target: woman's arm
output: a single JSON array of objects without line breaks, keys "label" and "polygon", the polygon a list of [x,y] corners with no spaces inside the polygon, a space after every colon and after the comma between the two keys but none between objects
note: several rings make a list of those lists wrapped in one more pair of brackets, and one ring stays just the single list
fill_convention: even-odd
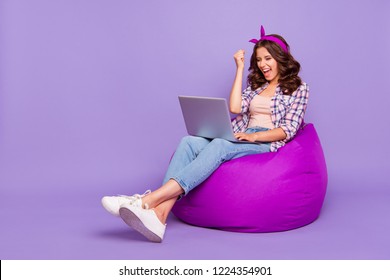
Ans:
[{"label": "woman's arm", "polygon": [[230,97],[229,108],[231,112],[232,113],[237,114],[241,113],[241,108],[242,98],[241,94],[242,90],[243,77],[244,67],[244,59],[245,51],[243,50],[238,50],[234,55],[234,59],[236,63],[236,73],[233,85],[230,93]]},{"label": "woman's arm", "polygon": [[272,142],[277,141],[284,140],[287,136],[283,129],[279,127],[279,128],[272,129],[270,130],[247,134],[248,133],[237,133],[236,132],[235,137],[240,140],[246,140],[252,142]]},{"label": "woman's arm", "polygon": [[308,101],[309,95],[309,87],[305,82],[292,94],[295,96],[295,100],[291,105],[285,116],[279,122],[280,126],[285,132],[287,136],[286,141],[290,140],[295,136],[303,121]]}]

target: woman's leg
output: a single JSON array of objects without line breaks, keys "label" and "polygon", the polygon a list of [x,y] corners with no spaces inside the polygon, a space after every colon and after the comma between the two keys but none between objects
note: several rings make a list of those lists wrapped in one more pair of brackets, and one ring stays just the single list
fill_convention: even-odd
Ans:
[{"label": "woman's leg", "polygon": [[[169,180],[155,191],[142,198],[142,203],[152,209],[154,209],[161,222],[165,223],[169,213],[177,199],[181,195],[188,192],[197,186],[212,174],[220,165],[222,163],[228,160],[244,156],[245,155],[269,152],[269,144],[241,144],[234,143],[221,139],[215,139],[205,146],[196,157],[184,165],[177,169],[176,173],[167,173],[166,180]],[[176,155],[180,158],[184,155]]]},{"label": "woman's leg", "polygon": [[201,137],[189,136],[183,137],[174,154],[171,160],[161,187],[142,198],[142,205],[154,210],[162,223],[165,224],[169,213],[180,195],[184,192],[181,186],[175,181],[171,179],[172,175],[179,172],[192,162],[211,141]]},{"label": "woman's leg", "polygon": [[163,185],[169,181],[172,177],[193,161],[210,142],[210,140],[200,137],[190,136],[183,137],[176,150],[170,162],[165,176],[163,180]]},{"label": "woman's leg", "polygon": [[148,208],[154,210],[157,216],[162,223],[165,224],[169,214],[175,203],[180,195],[184,192],[182,188],[176,181],[172,180],[168,180],[164,185],[142,198],[142,202],[145,208],[146,204]]},{"label": "woman's leg", "polygon": [[161,242],[164,235],[166,226],[165,224],[167,217],[178,197],[182,194],[187,193],[206,179],[211,173],[215,171],[222,162],[228,160],[246,155],[265,152],[269,151],[269,145],[243,144],[236,144],[220,139],[215,139],[209,143],[207,139],[199,140],[198,138],[196,150],[192,145],[183,140],[175,154],[171,162],[169,170],[165,179],[165,183],[158,189],[141,198],[140,203],[135,205],[131,204],[123,204],[119,210],[121,218],[131,227],[153,242]]},{"label": "woman's leg", "polygon": [[270,151],[270,144],[266,143],[262,144],[233,143],[226,140],[217,138],[212,140],[201,152],[194,160],[177,173],[172,175],[171,179],[175,180],[183,189],[185,194],[186,194],[205,180],[224,162],[233,159],[241,157],[246,155],[264,153]]}]

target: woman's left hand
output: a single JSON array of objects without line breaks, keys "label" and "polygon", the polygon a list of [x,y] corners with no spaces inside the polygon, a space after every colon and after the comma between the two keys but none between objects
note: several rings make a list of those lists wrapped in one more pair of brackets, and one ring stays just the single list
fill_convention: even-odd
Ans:
[{"label": "woman's left hand", "polygon": [[257,138],[255,134],[256,133],[249,133],[251,134],[246,133],[238,132],[240,133],[235,133],[234,136],[239,140],[244,140],[252,142],[256,142],[256,138]]}]

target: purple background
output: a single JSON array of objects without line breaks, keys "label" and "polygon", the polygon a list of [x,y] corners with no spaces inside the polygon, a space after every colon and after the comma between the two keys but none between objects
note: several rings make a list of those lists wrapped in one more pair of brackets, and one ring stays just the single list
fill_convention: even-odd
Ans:
[{"label": "purple background", "polygon": [[[225,1],[203,1],[58,0],[1,0],[0,8],[0,259],[390,259],[390,245],[390,191],[388,113],[389,93],[390,5],[388,1],[371,0],[353,1]],[[321,139],[327,161],[329,176],[328,191],[321,217],[311,225],[288,232],[264,234],[246,234],[226,232],[188,226],[171,215],[163,244],[150,244],[120,221],[108,215],[100,205],[100,196],[122,193],[130,194],[159,186],[171,155],[181,137],[186,134],[177,98],[178,94],[228,97],[235,70],[232,54],[239,48],[247,49],[247,65],[252,46],[247,40],[259,36],[259,25],[264,24],[267,33],[281,33],[291,46],[292,53],[302,66],[302,77],[310,86],[311,94],[306,121],[314,123]]]}]

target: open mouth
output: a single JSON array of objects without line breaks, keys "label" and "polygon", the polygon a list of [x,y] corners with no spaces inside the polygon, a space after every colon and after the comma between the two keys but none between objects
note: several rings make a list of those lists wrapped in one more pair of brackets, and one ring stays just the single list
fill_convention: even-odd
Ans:
[{"label": "open mouth", "polygon": [[270,69],[266,69],[262,71],[264,72],[262,73],[266,76],[267,75],[272,71]]}]

